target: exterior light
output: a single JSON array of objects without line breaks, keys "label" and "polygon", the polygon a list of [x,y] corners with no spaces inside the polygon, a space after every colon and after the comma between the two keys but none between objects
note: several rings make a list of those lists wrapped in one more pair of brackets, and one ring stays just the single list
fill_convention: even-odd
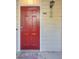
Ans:
[{"label": "exterior light", "polygon": [[53,0],[51,1],[50,2],[50,17],[52,17],[52,9],[55,3],[55,1]]}]

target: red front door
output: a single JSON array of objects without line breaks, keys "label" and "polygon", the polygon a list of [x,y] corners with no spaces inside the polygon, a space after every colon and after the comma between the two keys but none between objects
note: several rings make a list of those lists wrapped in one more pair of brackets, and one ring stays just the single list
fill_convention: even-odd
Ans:
[{"label": "red front door", "polygon": [[20,13],[21,17],[21,24],[20,29],[21,27],[20,31],[21,29],[20,35],[21,39],[20,44],[21,42],[21,50],[25,50],[29,49],[27,50],[32,49],[40,49],[40,7],[38,6],[21,6],[21,15]]}]

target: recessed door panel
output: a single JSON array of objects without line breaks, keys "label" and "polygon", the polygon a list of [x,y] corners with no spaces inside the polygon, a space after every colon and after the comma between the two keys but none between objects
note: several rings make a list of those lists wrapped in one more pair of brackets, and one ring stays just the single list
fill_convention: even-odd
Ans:
[{"label": "recessed door panel", "polygon": [[38,6],[21,6],[21,25],[20,26],[21,30],[20,28],[21,33],[20,31],[21,42],[20,40],[21,45],[19,46],[21,46],[21,50],[25,50],[29,49],[27,50],[32,49],[40,49],[40,7]]}]

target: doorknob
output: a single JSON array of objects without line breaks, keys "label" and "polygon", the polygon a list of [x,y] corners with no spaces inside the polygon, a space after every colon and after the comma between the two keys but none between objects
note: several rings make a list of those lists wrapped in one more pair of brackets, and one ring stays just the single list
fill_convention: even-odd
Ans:
[{"label": "doorknob", "polygon": [[18,30],[18,28],[15,29]]}]

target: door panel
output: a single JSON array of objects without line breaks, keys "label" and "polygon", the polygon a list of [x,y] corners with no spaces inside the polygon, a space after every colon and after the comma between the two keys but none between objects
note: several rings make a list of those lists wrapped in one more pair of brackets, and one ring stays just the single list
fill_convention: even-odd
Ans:
[{"label": "door panel", "polygon": [[21,27],[20,31],[21,29],[20,35],[21,39],[20,44],[21,42],[21,50],[34,49],[40,49],[40,7],[38,6],[21,6],[21,26],[19,27]]}]

